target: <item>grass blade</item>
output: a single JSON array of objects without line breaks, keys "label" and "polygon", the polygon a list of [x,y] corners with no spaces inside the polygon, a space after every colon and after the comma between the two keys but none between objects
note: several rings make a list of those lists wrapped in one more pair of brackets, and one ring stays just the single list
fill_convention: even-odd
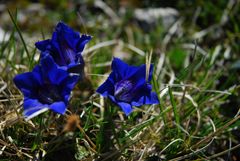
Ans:
[{"label": "grass blade", "polygon": [[8,13],[14,25],[14,26],[16,29],[19,35],[22,42],[27,55],[29,62],[29,64],[33,64],[31,62],[31,57],[26,45],[25,41],[24,40],[21,32],[17,24],[15,19],[14,19],[12,14],[11,13],[9,9],[8,12]]},{"label": "grass blade", "polygon": [[[169,90],[170,101],[173,108],[174,116],[175,120],[178,125],[180,125],[180,118],[179,113],[176,106],[176,103],[173,96],[172,92],[171,87],[167,87],[169,88],[168,92]],[[181,130],[178,126],[178,134],[179,134]]]}]

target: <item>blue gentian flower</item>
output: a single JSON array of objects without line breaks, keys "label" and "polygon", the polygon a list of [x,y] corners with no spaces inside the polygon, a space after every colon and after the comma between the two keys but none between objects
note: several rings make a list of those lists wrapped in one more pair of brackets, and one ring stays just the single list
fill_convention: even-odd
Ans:
[{"label": "blue gentian flower", "polygon": [[[86,44],[91,40],[91,36],[82,34],[81,36],[80,33],[74,31],[68,26],[62,22],[59,22],[56,27],[55,30],[52,35],[52,38],[35,43],[35,45],[41,52],[41,57],[43,57],[47,53],[51,55],[56,63],[57,64],[66,70],[67,70],[71,73],[76,73],[82,75],[84,66],[84,61],[81,54]],[[47,51],[49,52],[44,52]]]},{"label": "blue gentian flower", "polygon": [[102,96],[107,97],[114,103],[119,106],[123,110],[126,115],[128,115],[133,111],[132,106],[140,106],[146,104],[158,104],[159,102],[156,92],[152,92],[152,87],[150,83],[152,77],[153,65],[150,66],[149,75],[149,76],[146,80],[146,65],[142,65],[138,67],[129,65],[117,58],[114,58],[112,62],[112,71],[109,76],[107,80],[97,89],[97,92],[101,94]]},{"label": "blue gentian flower", "polygon": [[55,112],[60,114],[64,114],[69,100],[71,91],[74,87],[79,78],[79,77],[75,75],[71,77],[68,72],[64,70],[59,68],[54,62],[54,61],[50,55],[47,55],[41,59],[40,65],[35,66],[32,72],[23,73],[15,76],[14,81],[15,85],[20,89],[24,96],[24,105],[23,103],[24,111],[24,115],[27,120],[32,118],[45,111],[49,109]]}]

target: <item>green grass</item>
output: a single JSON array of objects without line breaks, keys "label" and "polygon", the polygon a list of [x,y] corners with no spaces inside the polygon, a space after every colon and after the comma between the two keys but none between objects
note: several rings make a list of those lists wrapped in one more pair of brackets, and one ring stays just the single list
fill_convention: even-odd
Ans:
[{"label": "green grass", "polygon": [[[239,68],[232,69],[232,64],[237,62],[240,50],[239,43],[239,16],[236,16],[239,10],[238,2],[228,10],[228,24],[218,25],[222,15],[223,1],[216,5],[211,2],[203,3],[199,0],[194,4],[183,5],[180,1],[176,5],[183,19],[179,33],[175,32],[165,47],[161,42],[168,33],[169,28],[164,28],[161,21],[157,21],[155,26],[147,32],[142,30],[137,23],[131,21],[133,17],[131,12],[120,18],[120,23],[114,25],[105,13],[101,12],[101,22],[97,19],[99,15],[94,15],[90,10],[86,15],[86,19],[95,23],[95,27],[87,23],[76,30],[87,31],[93,38],[85,50],[94,49],[84,55],[86,62],[85,68],[87,79],[76,86],[66,114],[61,116],[49,111],[38,116],[27,122],[23,120],[22,111],[23,96],[14,85],[12,80],[16,74],[30,71],[39,62],[35,59],[40,53],[32,46],[27,43],[27,34],[18,22],[17,13],[9,10],[9,18],[11,22],[12,30],[8,41],[1,43],[0,48],[0,68],[1,72],[0,87],[0,160],[29,160],[35,158],[42,160],[91,160],[95,159],[104,160],[144,160],[149,161],[159,158],[163,160],[186,160],[229,159],[239,158],[239,133],[239,81]],[[131,115],[126,117],[122,111],[108,100],[101,97],[95,91],[100,84],[106,79],[110,71],[110,63],[113,56],[122,56],[123,60],[133,65],[139,65],[145,63],[146,57],[138,53],[148,54],[151,50],[153,51],[152,60],[154,64],[154,71],[152,83],[153,89],[157,92],[161,105],[155,105],[136,107]],[[193,35],[212,25],[217,25],[223,34],[221,37],[217,37],[218,32],[214,31],[207,33],[196,41]],[[74,24],[72,12],[62,13],[57,9],[49,11],[50,17],[60,16],[70,24]],[[64,130],[69,119],[75,113],[80,119],[80,127],[75,126],[74,131]],[[199,18],[202,23],[191,24],[188,20],[193,18],[189,12],[195,13],[196,7],[203,7]],[[39,34],[47,39],[53,28],[38,29]],[[231,48],[230,57],[223,55],[227,48]],[[214,21],[210,22],[209,15],[216,15]],[[217,46],[221,47],[220,53],[214,53]],[[109,7],[117,7],[115,3],[108,2]],[[113,43],[105,43],[113,39]],[[61,7],[66,7],[63,1]],[[211,8],[217,7],[216,12]],[[67,19],[66,13],[71,14]],[[87,2],[88,7],[93,4]],[[105,45],[99,47],[103,41]],[[108,27],[103,27],[105,22]],[[186,46],[191,43],[192,47]]]}]

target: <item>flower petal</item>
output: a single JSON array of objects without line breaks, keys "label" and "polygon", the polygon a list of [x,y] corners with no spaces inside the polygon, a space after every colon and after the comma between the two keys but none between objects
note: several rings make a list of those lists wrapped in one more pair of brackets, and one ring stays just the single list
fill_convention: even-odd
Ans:
[{"label": "flower petal", "polygon": [[42,57],[41,63],[42,71],[46,78],[44,79],[47,79],[48,78],[50,82],[54,84],[58,84],[62,82],[67,76],[68,78],[68,74],[65,70],[58,68],[53,59],[50,55],[46,55],[43,59]]},{"label": "flower petal", "polygon": [[115,76],[116,80],[120,80],[124,79],[127,74],[129,65],[122,61],[121,59],[117,58],[113,58],[112,64],[111,68],[113,69],[111,70],[115,72]]},{"label": "flower petal", "polygon": [[133,74],[127,79],[133,80],[136,84],[134,85],[138,86],[143,84],[146,83],[146,65],[144,64],[145,65],[141,65],[134,74]]},{"label": "flower petal", "polygon": [[135,106],[139,106],[147,104],[158,104],[160,103],[158,99],[157,94],[155,92],[151,92],[150,95],[144,95],[139,98],[139,99],[132,102],[131,105]]},{"label": "flower petal", "polygon": [[82,52],[85,46],[92,38],[91,36],[83,34],[82,36],[81,34],[81,36],[76,45],[75,45],[77,52]]},{"label": "flower petal", "polygon": [[55,112],[59,113],[60,114],[64,114],[66,110],[66,106],[64,102],[60,101],[62,102],[56,102],[52,104],[51,104],[49,108]]},{"label": "flower petal", "polygon": [[37,86],[39,86],[39,83],[37,79],[32,72],[26,72],[28,73],[19,74],[15,76],[13,80],[16,86],[22,91],[25,96],[29,96],[33,93]]},{"label": "flower petal", "polygon": [[79,79],[79,77],[75,75],[71,76],[70,76],[65,79],[61,84],[61,85],[63,88],[62,92],[61,94],[64,99],[65,104],[68,104],[69,99],[71,92],[75,86]]},{"label": "flower petal", "polygon": [[111,95],[108,96],[111,101],[122,109],[124,113],[128,116],[132,111],[133,110],[131,104],[123,102],[121,102],[115,99],[115,97]]},{"label": "flower petal", "polygon": [[57,32],[53,32],[51,42],[52,46],[51,44],[51,49],[52,51],[50,53],[58,65],[63,66],[63,65],[67,65],[66,61],[65,61],[63,52],[61,48],[61,44],[58,39],[60,39],[58,34]]},{"label": "flower petal", "polygon": [[105,97],[109,95],[114,95],[114,78],[113,80],[114,75],[112,72],[107,79],[96,91],[97,92],[103,96]]},{"label": "flower petal", "polygon": [[[135,85],[139,85],[145,83],[146,83],[146,65],[144,65],[146,64],[142,65],[139,67],[138,68],[135,73],[134,73],[128,78],[130,79],[136,81],[134,82],[139,82]],[[147,81],[148,79],[148,82],[150,82],[152,77],[153,69],[153,63],[152,65],[151,63],[148,77]]]},{"label": "flower petal", "polygon": [[130,104],[129,103],[121,102],[116,103],[119,104],[117,105],[121,107],[121,108],[127,116],[133,111],[133,110]]},{"label": "flower petal", "polygon": [[70,63],[68,66],[67,72],[72,73],[78,75],[80,79],[83,79],[85,77],[84,70],[84,64],[82,64]]},{"label": "flower petal", "polygon": [[38,65],[37,65],[33,68],[32,73],[35,79],[38,83],[38,85],[42,85],[43,83],[42,71],[40,66]]},{"label": "flower petal", "polygon": [[47,48],[51,46],[51,42],[50,39],[46,39],[48,40],[39,41],[35,43],[36,48],[43,52],[46,50],[47,50]]},{"label": "flower petal", "polygon": [[[56,34],[57,32],[58,37],[58,41],[61,41],[63,43],[67,43],[66,45],[73,49],[75,48],[75,44],[77,44],[80,38],[80,34],[77,32],[73,32],[75,31],[68,26],[62,22],[59,22],[56,27],[55,30]],[[59,43],[62,45],[64,44]]]},{"label": "flower petal", "polygon": [[26,120],[28,120],[48,110],[48,105],[41,104],[37,99],[30,99],[26,98],[28,99],[24,99],[24,105],[23,103],[24,109],[24,116]]}]

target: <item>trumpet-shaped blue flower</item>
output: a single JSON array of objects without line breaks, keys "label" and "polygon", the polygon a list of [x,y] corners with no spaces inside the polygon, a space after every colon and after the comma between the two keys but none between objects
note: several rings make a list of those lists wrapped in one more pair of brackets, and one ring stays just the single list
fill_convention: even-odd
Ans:
[{"label": "trumpet-shaped blue flower", "polygon": [[54,62],[54,61],[50,55],[46,55],[45,57],[42,57],[40,64],[35,67],[32,72],[23,73],[15,76],[14,81],[15,85],[20,89],[24,96],[24,105],[23,103],[24,111],[24,115],[27,120],[32,118],[45,111],[49,109],[55,112],[60,114],[64,114],[69,100],[71,91],[74,87],[79,77],[75,75],[76,76],[70,76],[68,72],[64,70],[59,68]]},{"label": "trumpet-shaped blue flower", "polygon": [[133,111],[132,106],[140,106],[146,104],[158,104],[159,102],[156,92],[152,92],[152,87],[150,83],[152,77],[153,65],[150,66],[149,75],[149,76],[146,80],[146,65],[142,65],[138,67],[134,66],[130,66],[119,59],[118,58],[114,58],[112,62],[112,71],[109,76],[107,80],[97,89],[97,92],[101,94],[103,96],[108,98],[122,109],[126,115],[128,115]]},{"label": "trumpet-shaped blue flower", "polygon": [[[40,57],[44,57],[45,54],[48,53],[52,56],[55,62],[60,66],[71,73],[74,73],[83,74],[84,62],[84,61],[81,54],[86,44],[91,40],[91,36],[82,34],[81,36],[78,32],[73,31],[69,26],[68,26],[62,22],[59,22],[56,27],[55,30],[52,35],[52,38],[35,43],[35,46],[42,52]],[[44,52],[47,51],[49,52]]]}]

